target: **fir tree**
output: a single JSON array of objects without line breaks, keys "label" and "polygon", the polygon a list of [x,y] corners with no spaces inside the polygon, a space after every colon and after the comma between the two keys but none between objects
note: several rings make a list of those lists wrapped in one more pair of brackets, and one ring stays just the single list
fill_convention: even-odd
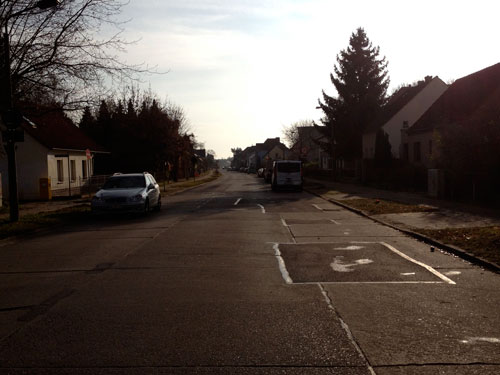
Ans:
[{"label": "fir tree", "polygon": [[363,28],[358,28],[351,36],[348,48],[341,51],[337,57],[337,63],[334,67],[334,72],[329,76],[337,92],[337,97],[329,96],[323,90],[323,101],[319,100],[319,105],[325,114],[321,121],[325,127],[317,127],[325,136],[328,141],[322,144],[323,148],[336,159],[340,158],[350,160],[361,158],[362,154],[362,134],[364,129],[377,114],[386,99],[386,93],[389,83],[387,72],[387,63],[385,58],[379,58],[379,47],[373,47]]}]

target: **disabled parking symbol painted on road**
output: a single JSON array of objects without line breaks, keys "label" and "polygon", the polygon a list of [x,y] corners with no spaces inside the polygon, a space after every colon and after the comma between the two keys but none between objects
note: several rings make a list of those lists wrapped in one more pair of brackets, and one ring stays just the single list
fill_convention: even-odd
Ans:
[{"label": "disabled parking symbol painted on road", "polygon": [[353,262],[355,263],[345,263],[343,259],[345,257],[341,256],[337,256],[339,257],[335,257],[335,259],[330,265],[333,270],[333,271],[340,272],[352,272],[354,271],[354,267],[362,265],[365,265],[373,263],[373,260],[369,259],[358,259]]}]

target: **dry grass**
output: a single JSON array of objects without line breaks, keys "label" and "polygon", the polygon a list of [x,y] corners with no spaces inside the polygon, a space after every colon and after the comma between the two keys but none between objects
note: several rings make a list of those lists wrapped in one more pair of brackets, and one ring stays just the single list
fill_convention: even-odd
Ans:
[{"label": "dry grass", "polygon": [[433,207],[422,205],[413,205],[400,203],[398,202],[366,198],[358,198],[356,199],[352,199],[340,200],[339,202],[350,207],[360,210],[369,215],[373,215],[397,213],[422,212],[429,212],[437,210]]},{"label": "dry grass", "polygon": [[48,212],[43,212],[36,214],[23,215],[18,222],[10,222],[8,219],[0,220],[0,238],[4,238],[19,235],[28,234],[38,230],[65,224],[80,222],[90,218],[90,205],[80,205],[69,208],[65,208],[60,210]]},{"label": "dry grass", "polygon": [[489,227],[459,228],[450,229],[452,228],[436,230],[420,229],[417,231],[422,234],[437,240],[443,243],[455,246],[488,260],[500,265],[500,226],[493,226]]}]

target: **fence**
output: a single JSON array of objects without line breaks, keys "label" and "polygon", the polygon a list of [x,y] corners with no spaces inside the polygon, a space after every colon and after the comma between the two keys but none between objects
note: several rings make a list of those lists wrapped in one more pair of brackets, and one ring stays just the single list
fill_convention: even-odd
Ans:
[{"label": "fence", "polygon": [[63,197],[86,196],[90,196],[99,190],[99,189],[105,182],[108,179],[109,175],[98,175],[96,176],[92,176],[88,178],[79,178],[71,182],[66,179],[63,181],[52,183],[52,197]]}]

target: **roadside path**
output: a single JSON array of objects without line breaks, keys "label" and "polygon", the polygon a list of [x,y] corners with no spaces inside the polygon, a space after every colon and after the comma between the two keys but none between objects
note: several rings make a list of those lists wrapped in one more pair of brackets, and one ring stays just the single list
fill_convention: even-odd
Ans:
[{"label": "roadside path", "polygon": [[[59,199],[47,201],[37,201],[20,203],[19,210],[19,216],[22,217],[28,215],[32,215],[44,212],[52,212],[64,209],[85,205],[90,205],[90,197],[76,197],[71,199]],[[193,178],[187,179],[180,179],[176,182],[165,183],[159,182],[160,187],[163,195],[172,195],[191,188],[193,183]],[[213,178],[214,171],[210,171],[196,178],[196,182],[207,181]],[[0,213],[0,221],[9,219],[10,214],[8,207],[5,207],[2,213]]]}]

